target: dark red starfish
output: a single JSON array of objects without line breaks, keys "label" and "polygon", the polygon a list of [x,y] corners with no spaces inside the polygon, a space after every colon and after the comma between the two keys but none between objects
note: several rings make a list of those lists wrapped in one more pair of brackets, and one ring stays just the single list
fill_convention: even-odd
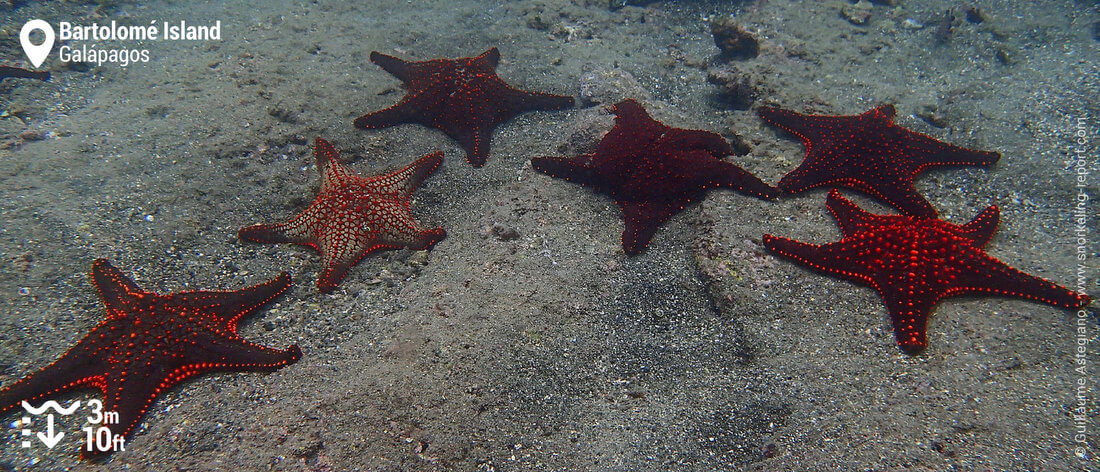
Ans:
[{"label": "dark red starfish", "polygon": [[405,123],[417,123],[439,129],[458,142],[467,153],[466,159],[473,167],[482,167],[489,153],[491,133],[495,127],[522,112],[532,110],[557,110],[573,106],[573,98],[569,97],[521,90],[508,85],[494,72],[501,56],[495,46],[476,58],[440,59],[418,62],[411,62],[377,52],[370,53],[370,60],[405,83],[407,92],[400,102],[389,108],[358,117],[353,124],[360,129],[374,129]]},{"label": "dark red starfish", "polygon": [[[6,412],[26,401],[33,404],[66,391],[81,388],[97,388],[104,395],[104,411],[116,411],[121,421],[108,426],[113,434],[129,437],[155,399],[173,386],[189,378],[212,371],[272,370],[295,362],[303,355],[296,344],[282,351],[243,340],[237,333],[238,321],[270,302],[291,286],[290,277],[285,273],[268,282],[236,291],[193,291],[164,295],[143,291],[129,278],[103,259],[93,262],[91,277],[106,308],[106,318],[86,336],[55,362],[0,391],[0,413]],[[99,455],[82,449],[84,457]]]},{"label": "dark red starfish", "polygon": [[827,196],[827,206],[837,221],[843,234],[841,241],[822,245],[815,245],[769,235],[763,237],[764,246],[771,252],[825,273],[868,285],[877,290],[889,311],[898,345],[905,353],[916,354],[926,347],[926,323],[934,305],[943,298],[971,293],[979,293],[1028,299],[1064,308],[1080,308],[1091,302],[1089,297],[1017,270],[988,255],[983,248],[996,230],[1000,213],[996,206],[989,207],[970,222],[961,226],[936,219],[895,215],[876,215],[862,210],[834,189]]},{"label": "dark red starfish", "polygon": [[443,228],[428,229],[421,226],[412,216],[410,210],[411,193],[443,162],[443,152],[437,152],[426,155],[404,168],[392,173],[365,178],[359,177],[339,162],[339,155],[328,141],[316,138],[315,154],[322,179],[321,188],[312,204],[288,222],[276,224],[260,224],[242,228],[239,232],[240,239],[259,243],[292,243],[311,247],[322,253],[325,269],[316,282],[318,289],[325,293],[332,292],[345,276],[348,270],[366,255],[380,249],[407,247],[416,250],[428,249],[446,236]]},{"label": "dark red starfish", "polygon": [[703,197],[708,189],[726,187],[747,195],[767,199],[774,198],[779,191],[734,164],[719,159],[733,153],[731,146],[721,136],[707,131],[672,128],[654,120],[635,100],[626,100],[615,105],[612,109],[616,116],[615,125],[601,140],[595,153],[568,158],[541,157],[532,159],[532,166],[537,171],[583,185],[613,198],[622,210],[625,226],[621,241],[626,254],[636,254],[644,249],[660,225],[690,202]]},{"label": "dark red starfish", "polygon": [[771,107],[761,107],[757,112],[762,119],[793,134],[802,140],[806,148],[804,162],[780,180],[778,187],[789,193],[795,193],[816,187],[835,186],[850,188],[881,199],[906,214],[914,216],[936,217],[937,211],[913,188],[914,177],[927,168],[941,166],[985,166],[995,163],[1000,157],[1000,153],[971,150],[938,141],[932,137],[897,126],[893,121],[896,111],[892,105],[884,105],[859,115],[839,116],[807,115]]}]

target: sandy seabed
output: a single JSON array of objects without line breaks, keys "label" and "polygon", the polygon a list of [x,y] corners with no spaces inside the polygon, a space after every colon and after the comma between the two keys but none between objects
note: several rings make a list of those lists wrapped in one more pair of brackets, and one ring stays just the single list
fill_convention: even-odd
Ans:
[{"label": "sandy seabed", "polygon": [[[0,87],[0,386],[53,361],[102,319],[104,311],[86,274],[94,258],[107,258],[148,290],[243,288],[289,270],[296,283],[288,293],[241,325],[244,338],[278,348],[297,343],[306,354],[299,362],[271,373],[227,373],[199,377],[160,397],[126,448],[105,463],[81,463],[69,438],[54,450],[21,448],[16,413],[4,415],[0,470],[283,470],[302,471],[511,470],[913,470],[1100,470],[1094,448],[1097,408],[1087,403],[1087,443],[1076,443],[1077,384],[1085,378],[1088,398],[1095,397],[1096,350],[1087,351],[1085,377],[1076,372],[1077,313],[1017,300],[967,296],[941,302],[930,321],[928,350],[918,356],[905,356],[896,347],[885,309],[874,291],[767,256],[760,243],[764,232],[819,243],[840,238],[820,189],[768,202],[718,190],[663,225],[644,254],[628,258],[620,248],[621,212],[608,198],[531,170],[531,156],[587,153],[612,123],[605,106],[632,97],[670,126],[714,131],[749,148],[734,162],[772,184],[801,161],[803,145],[757,119],[754,108],[765,104],[818,113],[855,114],[887,102],[897,105],[899,125],[960,145],[1004,154],[993,167],[934,170],[919,177],[917,187],[949,221],[963,223],[992,203],[1001,207],[1001,227],[986,249],[1010,265],[1076,289],[1075,147],[1085,147],[1083,168],[1097,174],[1098,85],[1097,6],[1083,1],[975,1],[984,21],[966,19],[965,3],[933,0],[851,4],[847,1],[659,2],[637,5],[585,0],[316,2],[273,1],[258,9],[249,2],[37,2],[1,9],[4,58],[19,64],[18,30],[27,20],[222,23],[221,41],[151,41],[105,46],[148,49],[149,62],[69,66],[50,56],[51,82],[8,79]],[[426,226],[443,226],[449,235],[430,252],[394,251],[373,254],[355,266],[333,295],[320,295],[314,286],[321,259],[308,248],[241,243],[238,227],[288,218],[311,200],[318,184],[311,142],[318,135],[332,142],[352,169],[364,176],[398,168],[425,153],[444,150],[446,161],[416,192],[413,212]],[[497,72],[516,87],[577,97],[573,110],[525,113],[496,129],[487,165],[472,169],[457,144],[436,130],[410,124],[369,132],[351,127],[354,117],[390,106],[404,94],[400,82],[367,59],[372,50],[416,60],[476,55],[496,45],[503,55]],[[729,15],[760,39],[759,56],[742,60],[721,59],[710,32],[710,20]],[[747,107],[730,102],[707,77],[742,76],[756,93]],[[1097,293],[1095,238],[1086,241],[1086,292]],[[882,213],[888,208],[848,191],[862,207]],[[1089,341],[1097,335],[1095,311],[1082,323]],[[78,436],[79,420],[67,419],[58,426]],[[1083,191],[1098,195],[1094,178]],[[57,400],[92,398],[81,392]]]}]

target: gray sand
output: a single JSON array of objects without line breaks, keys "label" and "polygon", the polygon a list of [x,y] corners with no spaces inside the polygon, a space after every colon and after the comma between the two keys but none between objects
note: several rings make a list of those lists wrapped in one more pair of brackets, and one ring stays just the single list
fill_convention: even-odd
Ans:
[{"label": "gray sand", "polygon": [[[990,169],[932,170],[918,180],[918,188],[949,221],[963,223],[992,203],[1001,206],[1001,226],[987,251],[1014,267],[1068,285],[1076,282],[1070,206],[1076,193],[1069,159],[1077,117],[1087,119],[1091,172],[1097,175],[1097,8],[1088,2],[977,1],[987,19],[979,25],[960,18],[948,39],[938,38],[938,24],[955,2],[906,0],[871,7],[867,25],[853,25],[848,2],[662,2],[618,8],[586,0],[320,2],[272,1],[258,13],[245,2],[120,4],[40,2],[2,11],[5,58],[22,57],[13,40],[27,18],[80,21],[222,20],[222,42],[149,43],[150,63],[71,70],[55,63],[51,83],[9,79],[1,85],[0,168],[0,384],[6,385],[54,360],[103,318],[103,309],[86,274],[93,259],[106,257],[148,290],[235,289],[290,271],[295,288],[240,326],[245,339],[280,348],[297,342],[306,354],[297,364],[272,372],[204,375],[159,398],[126,449],[103,464],[80,463],[68,438],[55,450],[21,448],[16,413],[4,415],[0,470],[630,470],[1100,470],[1090,436],[1086,460],[1074,455],[1075,313],[1017,300],[965,296],[940,303],[931,320],[927,352],[912,358],[897,350],[883,304],[871,289],[817,274],[765,254],[760,242],[764,232],[820,243],[840,238],[819,190],[766,202],[719,190],[665,224],[642,256],[623,255],[619,209],[607,198],[531,170],[530,156],[586,153],[612,122],[602,106],[634,97],[670,126],[710,130],[745,140],[752,152],[734,161],[772,184],[801,161],[802,144],[722,101],[706,74],[731,67],[749,75],[761,93],[755,102],[824,113],[856,114],[882,103],[896,103],[899,124],[958,145],[1000,151],[1004,158]],[[365,176],[397,168],[426,153],[442,149],[447,159],[415,194],[414,214],[428,226],[443,225],[449,235],[428,254],[405,250],[377,253],[360,262],[332,295],[320,295],[314,286],[321,259],[308,248],[242,243],[235,238],[239,226],[288,218],[311,200],[319,182],[311,151],[315,135],[330,140],[354,170]],[[438,131],[410,124],[366,133],[350,126],[356,116],[394,104],[403,94],[400,82],[366,59],[372,49],[416,60],[476,55],[494,45],[501,49],[500,77],[521,88],[576,96],[581,106],[567,111],[526,113],[497,129],[486,167],[471,169],[458,146]],[[730,14],[762,40],[758,58],[728,63],[718,60],[707,18]],[[858,204],[878,213],[888,208],[848,191]],[[60,427],[77,437],[80,420],[69,418]],[[1095,436],[1097,409],[1091,403],[1088,424]],[[934,109],[939,128],[918,117]],[[1090,339],[1097,335],[1095,314],[1086,324]],[[1095,270],[1084,289],[1097,293]],[[1087,358],[1091,370],[1100,359],[1093,348]],[[92,398],[81,392],[58,400]],[[1086,248],[1095,266],[1097,245]]]}]

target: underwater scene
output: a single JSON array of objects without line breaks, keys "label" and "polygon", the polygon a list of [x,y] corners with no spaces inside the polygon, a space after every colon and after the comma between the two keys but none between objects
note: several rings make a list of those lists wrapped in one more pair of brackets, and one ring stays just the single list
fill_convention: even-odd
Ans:
[{"label": "underwater scene", "polygon": [[1100,170],[1100,3],[1087,0],[673,0],[241,1],[11,0],[0,12],[0,471],[1100,471],[1097,315]]}]

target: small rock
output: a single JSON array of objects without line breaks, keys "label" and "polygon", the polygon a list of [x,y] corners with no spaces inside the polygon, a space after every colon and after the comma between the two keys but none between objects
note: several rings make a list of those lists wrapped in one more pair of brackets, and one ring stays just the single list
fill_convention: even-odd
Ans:
[{"label": "small rock", "polygon": [[505,226],[499,223],[495,222],[483,228],[480,233],[483,238],[491,236],[500,241],[509,241],[517,239],[519,235],[517,230],[513,228]]},{"label": "small rock", "polygon": [[46,137],[46,133],[33,129],[28,129],[23,131],[19,135],[20,139],[24,141],[38,141],[43,139]]},{"label": "small rock", "polygon": [[755,36],[736,23],[731,17],[724,16],[712,21],[711,28],[716,46],[721,50],[724,57],[735,59],[750,59],[756,57],[759,53],[759,43]]},{"label": "small rock", "polygon": [[25,123],[19,118],[12,115],[4,119],[0,120],[0,137],[12,137],[17,136],[26,129]]},{"label": "small rock", "polygon": [[951,38],[954,32],[958,19],[956,18],[955,11],[950,9],[945,12],[943,16],[939,21],[934,34],[934,37],[938,43],[947,43]]},{"label": "small rock", "polygon": [[861,26],[866,25],[869,21],[872,14],[872,4],[865,0],[860,0],[858,3],[845,6],[841,8],[841,16],[854,25]]},{"label": "small rock", "polygon": [[917,116],[932,126],[939,128],[948,128],[948,123],[947,118],[937,111],[935,107],[927,106],[917,113]]},{"label": "small rock", "polygon": [[407,260],[407,264],[414,266],[426,266],[428,259],[428,250],[421,250],[413,253]]},{"label": "small rock", "polygon": [[977,6],[973,5],[968,5],[964,10],[966,20],[973,24],[979,24],[985,21],[985,16]]},{"label": "small rock", "polygon": [[708,71],[707,82],[719,86],[721,98],[735,110],[747,110],[759,95],[757,88],[753,85],[753,81],[749,76],[734,68],[724,68],[724,69]]},{"label": "small rock", "polygon": [[627,98],[634,98],[640,101],[646,101],[650,95],[646,88],[629,72],[619,68],[612,68],[600,63],[587,63],[583,68],[579,82],[580,100],[582,105],[589,106],[600,104],[610,105]]},{"label": "small rock", "polygon": [[568,136],[567,140],[558,147],[558,151],[562,154],[585,154],[594,152],[597,144],[601,138],[613,125],[613,119],[605,109],[599,108],[588,108],[577,112],[575,119],[570,121],[566,130]]}]

